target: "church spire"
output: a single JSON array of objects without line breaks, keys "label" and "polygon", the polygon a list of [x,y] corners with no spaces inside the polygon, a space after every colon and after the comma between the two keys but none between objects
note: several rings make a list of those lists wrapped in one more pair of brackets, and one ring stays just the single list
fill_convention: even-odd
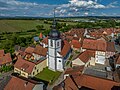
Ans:
[{"label": "church spire", "polygon": [[55,29],[56,29],[56,23],[55,12],[55,7],[54,9],[54,18],[52,28]]}]

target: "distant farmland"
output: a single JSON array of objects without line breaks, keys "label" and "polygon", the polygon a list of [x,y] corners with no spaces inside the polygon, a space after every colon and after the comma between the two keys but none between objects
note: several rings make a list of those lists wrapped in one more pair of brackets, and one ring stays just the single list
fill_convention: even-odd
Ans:
[{"label": "distant farmland", "polygon": [[[36,26],[39,25],[43,25],[44,27],[44,29],[49,29],[51,24],[46,24],[45,25],[44,20],[0,20],[0,32],[14,32],[25,31],[29,30],[36,29]],[[74,24],[76,23],[70,22],[66,22],[69,24]]]},{"label": "distant farmland", "polygon": [[44,25],[45,30],[46,29],[50,27],[50,25],[48,24],[44,24],[44,21],[34,20],[0,20],[0,32],[6,32],[4,31],[9,32],[14,32],[23,31],[27,30],[25,31],[29,30],[36,29],[36,26],[39,25]]}]

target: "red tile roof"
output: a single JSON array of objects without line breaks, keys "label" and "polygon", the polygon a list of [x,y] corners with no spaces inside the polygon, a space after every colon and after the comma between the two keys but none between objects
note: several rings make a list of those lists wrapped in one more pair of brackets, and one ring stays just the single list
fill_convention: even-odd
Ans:
[{"label": "red tile roof", "polygon": [[4,89],[5,90],[33,90],[33,89],[35,86],[35,84],[24,80],[17,77],[15,77],[13,76]]},{"label": "red tile roof", "polygon": [[113,42],[107,42],[107,50],[105,51],[109,51],[114,52],[116,51],[115,48],[115,43]]},{"label": "red tile roof", "polygon": [[78,56],[78,57],[82,62],[86,63],[92,58],[90,57],[95,57],[95,51],[87,50],[85,51]]},{"label": "red tile roof", "polygon": [[47,54],[48,49],[46,48],[41,47],[43,46],[37,45],[34,50],[33,53],[43,56],[46,56]]},{"label": "red tile roof", "polygon": [[[93,50],[97,51],[95,50],[100,51],[108,51],[115,52],[114,43],[112,42],[107,42],[103,40],[99,40],[89,39],[84,39],[82,47],[84,49]],[[110,48],[111,48],[111,49],[110,50]]]},{"label": "red tile roof", "polygon": [[66,69],[64,74],[74,75],[79,74],[79,76],[82,72],[84,68],[84,64],[83,66],[73,67],[75,68],[68,68],[67,71]]},{"label": "red tile roof", "polygon": [[113,28],[108,28],[104,29],[104,30],[103,34],[110,35],[113,33],[114,33],[114,32]]},{"label": "red tile roof", "polygon": [[1,57],[0,58],[0,65],[6,64],[12,62],[12,59],[10,53],[8,53],[6,54]]},{"label": "red tile roof", "polygon": [[71,77],[67,77],[64,82],[65,88],[63,89],[68,90],[78,90],[78,88],[76,84],[74,82]]},{"label": "red tile roof", "polygon": [[24,69],[24,71],[30,74],[31,74],[32,71],[35,65],[35,63],[30,62],[21,58],[20,56],[14,66],[16,68],[20,69],[20,70]]},{"label": "red tile roof", "polygon": [[41,33],[40,32],[39,38],[43,39],[41,38],[43,38],[43,34]]},{"label": "red tile roof", "polygon": [[85,74],[78,76],[79,77],[74,77],[74,79],[76,83],[78,86],[82,86],[94,89],[95,90],[112,90],[110,89],[114,86],[120,86],[120,83],[115,82],[111,80],[99,78],[87,75],[83,75]]},{"label": "red tile roof", "polygon": [[116,59],[116,64],[120,64],[120,54],[117,60]]},{"label": "red tile roof", "polygon": [[29,53],[32,54],[34,50],[34,48],[32,47],[28,47],[25,49],[25,53]]},{"label": "red tile roof", "polygon": [[48,45],[48,37],[44,38],[41,42],[47,45]]},{"label": "red tile roof", "polygon": [[77,40],[72,40],[70,44],[72,44],[70,45],[74,47],[72,48],[75,48],[80,49],[81,47],[81,45],[79,41]]},{"label": "red tile roof", "polygon": [[64,58],[70,50],[71,49],[70,45],[68,41],[64,40],[62,45],[62,49],[60,53]]},{"label": "red tile roof", "polygon": [[0,56],[1,58],[4,54],[4,50],[0,50]]}]

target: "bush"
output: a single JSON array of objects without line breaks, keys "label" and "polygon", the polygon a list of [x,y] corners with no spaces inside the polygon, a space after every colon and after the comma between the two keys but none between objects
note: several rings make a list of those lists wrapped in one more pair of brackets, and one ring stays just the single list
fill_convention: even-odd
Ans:
[{"label": "bush", "polygon": [[0,72],[7,72],[13,70],[13,66],[11,65],[8,66],[4,65],[4,66],[0,68]]}]

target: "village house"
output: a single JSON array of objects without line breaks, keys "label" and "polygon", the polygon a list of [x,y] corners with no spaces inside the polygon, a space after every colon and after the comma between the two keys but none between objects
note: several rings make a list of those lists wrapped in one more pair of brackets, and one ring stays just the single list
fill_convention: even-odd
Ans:
[{"label": "village house", "polygon": [[112,37],[113,38],[115,34],[115,29],[113,28],[105,28],[103,32],[103,34],[107,35],[108,37]]},{"label": "village house", "polygon": [[27,78],[32,77],[33,77],[42,71],[47,65],[47,60],[46,59],[42,60],[34,61],[33,62],[31,61],[25,60],[21,57],[20,56],[14,66],[14,72],[19,74],[19,75]]},{"label": "village house", "polygon": [[4,50],[0,50],[0,67],[5,66],[3,65],[9,66],[7,65],[12,65],[12,59],[10,53],[6,53],[5,55]]},{"label": "village house", "polygon": [[24,52],[26,48],[24,47],[18,46],[20,45],[15,45],[14,50],[15,50],[14,55],[15,53],[16,57],[19,56],[23,56]]},{"label": "village house", "polygon": [[81,43],[80,43],[78,38],[74,37],[73,38],[73,39],[70,44],[72,49],[75,51],[81,51]]},{"label": "village house", "polygon": [[36,75],[42,71],[46,66],[47,68],[47,48],[43,48],[42,46],[38,45],[35,47],[30,46],[25,49],[22,55],[17,57],[18,58],[17,61],[14,66],[14,72],[20,74],[22,76],[27,78],[32,77]]},{"label": "village house", "polygon": [[86,34],[85,29],[81,28],[82,29],[72,29],[69,31],[64,33],[65,39],[70,42],[72,41],[74,37],[76,37],[80,43],[83,39],[84,38],[84,34]]},{"label": "village house", "polygon": [[47,37],[43,38],[43,40],[39,43],[45,48],[49,47],[48,46],[48,37]]},{"label": "village house", "polygon": [[41,58],[46,58],[47,57],[47,53],[48,49],[46,48],[41,47],[43,46],[37,45],[34,50],[32,54],[33,55],[35,60],[39,60]]},{"label": "village house", "polygon": [[94,67],[95,63],[95,51],[87,50],[83,52],[76,57],[72,62],[72,67],[77,66],[83,66],[84,65],[86,67],[90,66],[88,65],[93,65]]},{"label": "village house", "polygon": [[45,89],[44,86],[45,86],[43,82],[39,82],[27,79],[13,76],[12,77],[8,83],[5,87],[4,90],[44,90]]},{"label": "village house", "polygon": [[40,37],[35,36],[37,37],[33,37],[34,44],[36,44],[40,41],[39,38]]},{"label": "village house", "polygon": [[53,90],[119,90],[120,88],[120,83],[118,82],[116,82],[112,80],[100,78],[84,74],[77,74],[73,75],[66,77],[66,79],[58,85],[56,86],[54,86]]},{"label": "village house", "polygon": [[115,49],[114,42],[107,42],[103,40],[88,39],[84,39],[82,47],[82,51],[91,50],[95,51],[95,63],[101,64],[105,64],[106,58],[110,58],[109,57],[114,55],[115,53]]},{"label": "village house", "polygon": [[35,48],[33,47],[29,47],[31,46],[27,47],[23,53],[23,56],[22,57],[27,60],[34,60],[34,56],[32,55]]},{"label": "village house", "polygon": [[67,68],[64,73],[64,79],[66,79],[66,77],[73,75],[79,75],[83,73],[84,73],[85,69],[84,71],[85,67],[84,65],[81,66],[75,66],[71,68]]}]

